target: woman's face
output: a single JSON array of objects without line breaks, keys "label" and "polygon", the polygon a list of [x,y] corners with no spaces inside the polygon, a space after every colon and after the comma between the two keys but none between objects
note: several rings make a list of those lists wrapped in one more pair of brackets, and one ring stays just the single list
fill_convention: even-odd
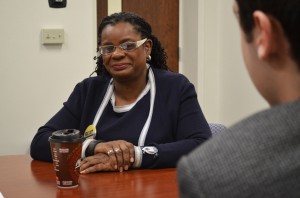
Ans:
[{"label": "woman's face", "polygon": [[[106,69],[111,75],[115,80],[128,81],[135,81],[140,78],[145,78],[147,72],[146,63],[146,58],[151,52],[151,41],[146,41],[143,45],[131,51],[126,51],[118,47],[116,47],[115,51],[107,55],[102,55],[103,63]],[[103,30],[101,36],[101,46],[111,45],[118,46],[125,42],[135,42],[143,39],[141,36],[134,28],[130,23],[121,22],[114,25],[107,25]]]}]

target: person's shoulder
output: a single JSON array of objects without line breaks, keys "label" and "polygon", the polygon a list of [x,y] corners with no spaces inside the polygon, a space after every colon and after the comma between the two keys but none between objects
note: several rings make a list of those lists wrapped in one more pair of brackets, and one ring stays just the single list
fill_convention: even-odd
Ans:
[{"label": "person's shoulder", "polygon": [[186,76],[180,73],[169,71],[170,70],[165,70],[153,68],[153,72],[157,81],[162,81],[166,82],[166,81],[170,82],[179,83],[190,83],[190,82]]},{"label": "person's shoulder", "polygon": [[[293,155],[293,153],[298,148],[291,149],[290,145],[289,151],[284,151],[284,147],[292,142],[295,137],[296,126],[290,129],[284,118],[290,113],[298,111],[288,107],[297,107],[297,103],[292,105],[285,105],[269,108],[256,113],[227,128],[224,132],[215,135],[209,140],[194,150],[179,162],[179,170],[183,171],[188,168],[192,175],[199,175],[203,182],[208,181],[212,184],[219,184],[219,186],[224,186],[229,183],[236,186],[237,188],[246,182],[250,183],[254,182],[263,184],[266,178],[274,178],[274,174],[268,174],[269,167],[266,163],[266,159],[278,160],[283,161],[287,161],[289,155],[282,155],[283,151]],[[282,167],[270,163],[274,171],[278,169],[282,170]],[[298,118],[290,118],[294,121],[290,125],[297,122],[298,130],[300,126]],[[262,172],[265,173],[264,178],[260,177]],[[222,192],[229,192],[220,190]]]},{"label": "person's shoulder", "polygon": [[155,78],[156,88],[159,93],[164,94],[169,96],[168,99],[171,95],[174,100],[178,99],[182,97],[189,97],[196,96],[196,93],[195,86],[182,74],[166,70],[158,69],[153,69],[154,74]]},{"label": "person's shoulder", "polygon": [[[251,133],[248,128],[246,131],[245,128],[241,128],[241,126],[248,126],[252,121],[247,119],[241,122],[240,122],[233,126],[229,127],[224,131],[220,133],[213,135],[211,139],[210,139],[200,146],[194,150],[186,157],[186,161],[190,164],[194,164],[196,167],[196,164],[201,162],[204,167],[218,166],[223,163],[223,160],[227,162],[223,164],[224,166],[228,163],[234,163],[235,159],[239,158],[239,156],[243,152],[248,149],[243,146],[244,142],[247,142],[247,144],[251,144]],[[210,156],[218,156],[213,158]]]},{"label": "person's shoulder", "polygon": [[[249,159],[258,155],[261,153],[261,150],[266,150],[268,145],[265,144],[266,140],[275,138],[278,139],[283,138],[282,131],[278,130],[278,125],[282,124],[282,120],[275,124],[270,118],[276,111],[278,114],[278,110],[274,108],[269,108],[255,113],[243,119],[229,127],[223,132],[218,134],[213,135],[213,137],[198,148],[193,151],[189,156],[189,160],[194,161],[198,160],[203,159],[207,160],[207,163],[217,163],[221,162],[226,159],[226,162],[233,162],[237,159],[242,158],[246,161],[247,156]],[[219,155],[219,161],[215,158],[213,159],[209,157],[212,155],[214,156]],[[222,164],[225,165],[226,163]]]},{"label": "person's shoulder", "polygon": [[[269,138],[271,135],[273,139],[276,135],[281,137],[286,135],[286,133],[300,127],[299,123],[300,115],[299,113],[300,109],[300,100],[299,100],[288,103],[285,103],[261,110],[241,120],[229,128],[230,131],[234,131],[234,133],[242,133],[238,136],[245,136],[247,135],[256,137],[256,142],[260,139]],[[250,130],[251,134],[243,133]]]}]

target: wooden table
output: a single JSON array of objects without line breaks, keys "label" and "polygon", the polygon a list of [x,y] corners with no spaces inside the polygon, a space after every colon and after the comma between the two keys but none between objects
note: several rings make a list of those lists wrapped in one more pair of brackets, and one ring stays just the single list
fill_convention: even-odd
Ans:
[{"label": "wooden table", "polygon": [[90,198],[94,197],[105,198],[115,197],[113,198],[123,197],[130,198],[134,197],[149,198],[174,198],[178,197],[178,190],[176,176],[176,169],[137,170],[130,170],[122,173],[116,172],[101,172],[92,174],[80,175],[80,186],[72,189],[61,189],[56,186],[54,169],[52,163],[42,162],[33,160],[27,155],[18,155],[16,156],[0,156],[0,191],[5,198],[30,197],[30,198],[65,197],[85,197]]}]

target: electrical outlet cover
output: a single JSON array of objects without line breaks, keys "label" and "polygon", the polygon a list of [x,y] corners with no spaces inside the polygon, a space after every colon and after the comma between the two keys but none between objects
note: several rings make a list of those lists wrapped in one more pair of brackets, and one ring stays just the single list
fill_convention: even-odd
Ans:
[{"label": "electrical outlet cover", "polygon": [[64,29],[52,29],[44,28],[41,33],[42,33],[41,43],[44,45],[51,44],[63,44],[64,42]]}]

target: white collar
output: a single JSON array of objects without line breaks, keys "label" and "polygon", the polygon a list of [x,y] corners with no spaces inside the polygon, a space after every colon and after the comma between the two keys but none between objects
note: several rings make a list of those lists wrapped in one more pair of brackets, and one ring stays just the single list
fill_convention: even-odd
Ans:
[{"label": "white collar", "polygon": [[136,101],[130,104],[122,106],[115,106],[115,96],[114,92],[113,92],[110,100],[113,107],[114,112],[119,113],[127,112],[133,108],[138,101],[142,98],[149,92],[150,88],[150,82],[148,81],[145,87],[136,100]]},{"label": "white collar", "polygon": [[[145,141],[150,125],[152,118],[152,117],[154,106],[156,91],[155,77],[151,68],[148,64],[146,65],[149,69],[148,76],[148,82],[150,86],[150,107],[148,117],[140,134],[140,136],[138,142],[138,146],[144,146]],[[111,79],[107,89],[106,93],[96,114],[93,122],[93,126],[96,127],[101,116],[111,97],[113,93],[113,79]]]}]

